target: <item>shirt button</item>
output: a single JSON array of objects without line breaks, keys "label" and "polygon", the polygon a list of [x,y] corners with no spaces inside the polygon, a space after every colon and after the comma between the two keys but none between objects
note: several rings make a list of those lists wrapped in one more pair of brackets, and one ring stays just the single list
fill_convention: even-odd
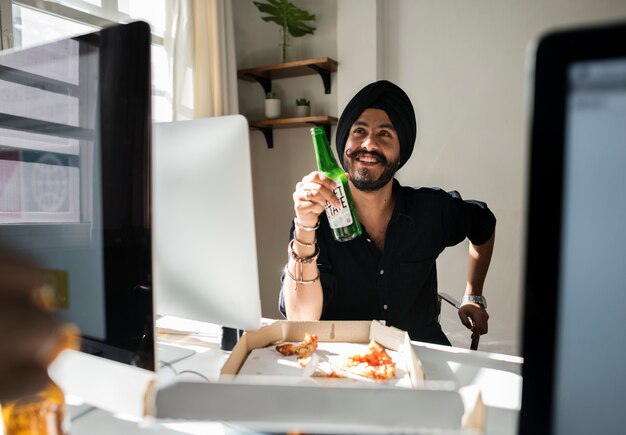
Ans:
[{"label": "shirt button", "polygon": [[383,275],[384,273],[384,269],[381,269],[379,272],[380,275]]},{"label": "shirt button", "polygon": [[386,310],[387,310],[388,306],[385,304],[384,306],[383,304],[383,309]]},{"label": "shirt button", "polygon": [[371,243],[371,239],[367,238],[366,241],[369,243]]}]

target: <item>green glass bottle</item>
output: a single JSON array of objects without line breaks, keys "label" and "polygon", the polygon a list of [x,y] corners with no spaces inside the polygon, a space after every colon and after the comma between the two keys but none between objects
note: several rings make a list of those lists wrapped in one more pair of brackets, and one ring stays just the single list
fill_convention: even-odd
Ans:
[{"label": "green glass bottle", "polygon": [[337,188],[333,191],[342,204],[338,210],[327,202],[325,208],[327,217],[335,238],[338,242],[345,242],[353,239],[362,234],[361,226],[358,218],[346,175],[343,169],[338,165],[336,160],[333,155],[323,127],[318,126],[311,129],[311,133],[315,149],[316,157],[319,171],[323,173],[337,184]]}]

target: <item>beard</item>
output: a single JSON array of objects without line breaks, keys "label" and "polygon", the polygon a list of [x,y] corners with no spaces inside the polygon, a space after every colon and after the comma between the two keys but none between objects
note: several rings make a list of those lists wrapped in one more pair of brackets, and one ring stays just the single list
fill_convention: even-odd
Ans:
[{"label": "beard", "polygon": [[[388,161],[384,155],[376,151],[367,151],[360,149],[352,153],[346,152],[342,161],[344,169],[350,174],[350,179],[353,185],[359,190],[368,192],[377,190],[383,187],[391,180],[392,180],[400,165],[400,158],[393,161]],[[369,168],[354,169],[354,163],[362,154],[368,154],[377,158],[384,169],[376,179]]]}]

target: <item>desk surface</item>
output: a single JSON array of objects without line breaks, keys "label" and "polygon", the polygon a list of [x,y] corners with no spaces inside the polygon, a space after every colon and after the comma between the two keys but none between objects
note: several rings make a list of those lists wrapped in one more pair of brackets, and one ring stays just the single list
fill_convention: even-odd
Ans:
[{"label": "desk surface", "polygon": [[[521,401],[522,380],[521,375],[522,358],[516,357],[417,342],[413,342],[413,347],[423,366],[427,380],[453,381],[457,386],[476,385],[480,386],[487,413],[486,434],[515,434]],[[220,328],[214,325],[183,321],[179,319],[165,318],[158,323],[158,343],[175,348],[195,351],[193,355],[171,364],[159,364],[158,384],[164,384],[184,380],[189,381],[212,382],[218,379],[221,368],[229,354],[219,349]],[[157,434],[192,433],[254,433],[240,426],[205,422],[138,422],[137,418],[125,417],[83,405],[71,404],[73,397],[69,393],[68,398],[72,415],[72,434],[147,433]]]}]

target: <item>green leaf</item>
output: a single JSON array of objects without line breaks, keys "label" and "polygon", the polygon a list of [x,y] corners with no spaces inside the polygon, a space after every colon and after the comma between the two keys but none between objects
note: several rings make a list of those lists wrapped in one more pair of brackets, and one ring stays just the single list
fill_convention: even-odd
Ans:
[{"label": "green leaf", "polygon": [[279,8],[276,7],[271,5],[255,2],[255,4],[261,12],[269,14],[275,16],[279,16],[280,12]]},{"label": "green leaf", "polygon": [[268,15],[260,17],[267,22],[273,22],[283,28],[293,37],[300,37],[309,34],[314,34],[316,28],[306,23],[315,20],[315,15],[297,7],[287,0],[267,0],[267,3],[257,1],[253,1],[254,5],[258,8],[261,13]]},{"label": "green leaf", "polygon": [[269,16],[267,17],[262,17],[263,20],[267,22],[273,22],[277,24],[282,27],[282,21],[279,21],[277,18]]}]

